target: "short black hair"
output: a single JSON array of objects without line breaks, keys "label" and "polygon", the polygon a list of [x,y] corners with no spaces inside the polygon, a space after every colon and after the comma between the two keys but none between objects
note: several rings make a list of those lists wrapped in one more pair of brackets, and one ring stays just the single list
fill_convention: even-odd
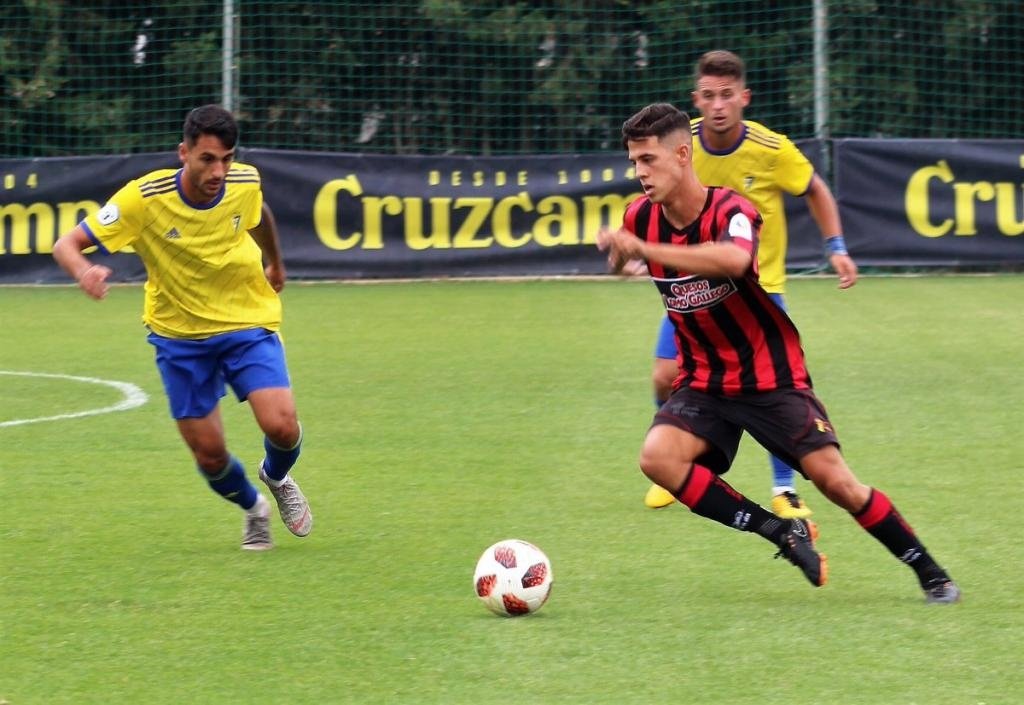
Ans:
[{"label": "short black hair", "polygon": [[668,103],[654,103],[643,108],[623,123],[622,128],[622,146],[628,149],[628,142],[639,140],[654,136],[660,139],[677,130],[683,130],[690,134],[690,118],[687,113]]},{"label": "short black hair", "polygon": [[226,148],[233,149],[237,143],[239,131],[237,123],[234,117],[230,112],[218,105],[211,104],[198,107],[190,111],[184,122],[183,133],[184,142],[189,146],[193,146],[201,135],[207,134],[216,136]]}]

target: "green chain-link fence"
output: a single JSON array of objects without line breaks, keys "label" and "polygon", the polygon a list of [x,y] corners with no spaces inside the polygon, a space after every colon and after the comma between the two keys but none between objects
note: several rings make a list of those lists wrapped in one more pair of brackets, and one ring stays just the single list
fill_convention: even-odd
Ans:
[{"label": "green chain-link fence", "polygon": [[0,0],[0,156],[40,156],[161,151],[177,143],[184,112],[202,102],[225,102],[240,115],[246,146],[351,152],[493,154],[579,152],[617,149],[620,122],[648,101],[667,100],[688,107],[693,62],[704,50],[727,47],[747,60],[754,101],[746,114],[794,137],[822,136],[1003,138],[1021,136],[1024,17],[1019,0],[721,0],[567,0],[561,1],[379,0],[375,2],[309,2],[168,0],[70,3],[57,0]]}]

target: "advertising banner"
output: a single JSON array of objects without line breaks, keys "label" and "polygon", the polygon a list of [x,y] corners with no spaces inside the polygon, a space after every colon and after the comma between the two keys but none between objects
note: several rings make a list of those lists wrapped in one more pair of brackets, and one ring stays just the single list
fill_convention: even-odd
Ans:
[{"label": "advertising banner", "polygon": [[[0,283],[48,283],[69,281],[51,257],[53,244],[59,236],[69,231],[89,213],[98,210],[109,196],[128,181],[154,169],[180,166],[175,152],[156,154],[36,159],[0,160]],[[106,263],[115,268],[114,281],[132,281],[145,279],[144,267],[135,255],[126,253],[112,255]]]},{"label": "advertising banner", "polygon": [[506,157],[471,157],[365,156],[250,150],[245,157],[262,171],[267,199],[277,214],[289,268],[310,278],[341,278],[596,274],[605,271],[605,258],[594,246],[597,231],[610,223],[621,224],[625,208],[640,193],[625,154]]},{"label": "advertising banner", "polygon": [[[238,157],[261,171],[265,198],[275,214],[290,277],[309,279],[560,275],[604,273],[606,258],[593,247],[599,227],[621,223],[625,207],[640,193],[625,154],[500,157],[437,157],[356,155],[251,149]],[[5,180],[0,202],[0,282],[61,282],[67,279],[49,256],[54,242],[125,183],[153,169],[178,166],[174,152],[163,154],[68,159],[0,160],[0,177]],[[106,258],[116,281],[139,280],[146,276],[137,256],[119,252]]]},{"label": "advertising banner", "polygon": [[1024,263],[1024,181],[1021,170],[1024,165],[1024,141],[1002,140],[968,141],[843,139],[835,141],[835,181],[850,252],[861,266],[998,266]]},{"label": "advertising banner", "polygon": [[[499,157],[359,155],[251,149],[242,151],[239,158],[260,168],[266,198],[276,216],[290,278],[315,279],[525,276],[596,274],[605,272],[605,258],[593,245],[599,228],[620,223],[627,204],[640,193],[625,153]],[[1008,141],[846,140],[834,143],[834,184],[850,251],[860,266],[991,266],[1024,262],[1024,186],[1020,176],[1024,143]],[[175,152],[126,156],[0,160],[0,283],[67,282],[50,255],[54,242],[129,180],[154,169],[179,166]],[[803,199],[786,197],[790,270],[817,267],[825,263],[820,234]],[[139,281],[146,273],[133,253],[118,253],[106,258],[116,281]],[[827,143],[810,139],[799,144],[820,173],[827,173]]]}]

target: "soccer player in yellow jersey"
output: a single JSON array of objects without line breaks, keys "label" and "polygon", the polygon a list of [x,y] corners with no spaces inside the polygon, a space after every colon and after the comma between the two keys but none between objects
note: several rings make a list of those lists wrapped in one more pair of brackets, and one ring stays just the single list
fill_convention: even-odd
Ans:
[{"label": "soccer player in yellow jersey", "polygon": [[94,245],[106,253],[131,245],[147,267],[143,319],[169,401],[171,415],[211,489],[245,511],[242,549],[263,551],[273,546],[269,527],[270,503],[248,479],[241,461],[227,450],[219,403],[229,385],[240,401],[247,400],[264,435],[264,455],[257,473],[275,499],[284,523],[293,534],[306,537],[313,525],[308,502],[289,472],[299,457],[302,435],[280,337],[281,305],[278,294],[286,280],[274,218],[262,198],[259,173],[254,167],[234,162],[239,127],[231,113],[216,105],[194,108],[186,118],[178,154],[182,168],[157,170],[127,183],[100,209],[59,239],[52,250],[56,260],[86,294],[97,300],[106,297],[110,268],[88,261],[82,251]]},{"label": "soccer player in yellow jersey", "polygon": [[[704,53],[697,62],[692,100],[703,117],[692,120],[693,162],[698,177],[703,184],[731,188],[752,202],[764,220],[757,257],[761,285],[778,305],[784,309],[785,262],[787,233],[783,201],[783,192],[804,197],[825,242],[831,265],[839,277],[839,289],[855,285],[858,268],[847,252],[836,202],[828,186],[801,152],[785,135],[774,132],[759,123],[743,118],[743,110],[750,104],[751,92],[745,83],[744,62],[732,52],[717,50]],[[652,378],[656,402],[659,406],[671,395],[673,383],[679,372],[678,352],[672,327],[667,317],[662,322],[656,347]],[[795,491],[793,468],[771,455],[773,475],[772,510],[782,518],[805,518],[812,513]],[[668,506],[676,499],[659,485],[651,485],[645,497],[645,504],[652,508]]]}]

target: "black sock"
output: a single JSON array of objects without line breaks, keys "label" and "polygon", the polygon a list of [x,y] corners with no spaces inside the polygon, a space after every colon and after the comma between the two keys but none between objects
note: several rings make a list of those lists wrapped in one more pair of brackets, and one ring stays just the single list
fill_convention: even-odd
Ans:
[{"label": "black sock", "polygon": [[757,533],[777,545],[782,536],[789,527],[789,521],[777,517],[759,505],[746,498],[721,478],[704,466],[694,464],[686,481],[676,494],[677,498],[694,513],[739,530]]},{"label": "black sock", "polygon": [[949,576],[933,559],[919,540],[913,530],[896,509],[885,494],[879,490],[873,488],[864,509],[852,515],[865,530],[879,541],[896,557],[914,570],[922,587],[928,587],[949,580]]}]

